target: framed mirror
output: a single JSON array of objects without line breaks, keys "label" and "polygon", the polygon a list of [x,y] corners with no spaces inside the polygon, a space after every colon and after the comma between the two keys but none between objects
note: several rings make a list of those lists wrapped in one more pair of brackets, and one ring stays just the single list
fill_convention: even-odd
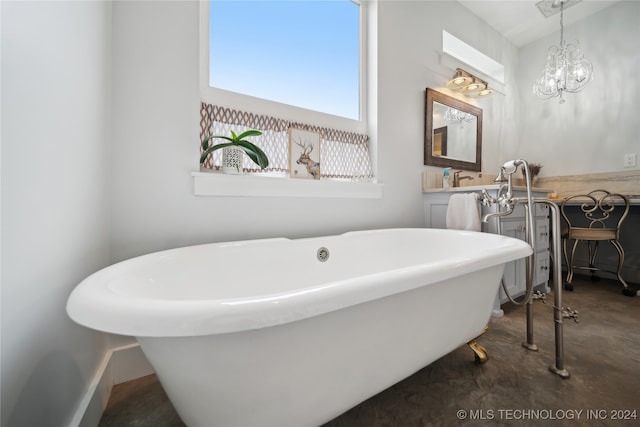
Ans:
[{"label": "framed mirror", "polygon": [[470,171],[481,172],[482,134],[482,109],[427,87],[426,92],[426,109],[425,122],[424,165],[448,167]]}]

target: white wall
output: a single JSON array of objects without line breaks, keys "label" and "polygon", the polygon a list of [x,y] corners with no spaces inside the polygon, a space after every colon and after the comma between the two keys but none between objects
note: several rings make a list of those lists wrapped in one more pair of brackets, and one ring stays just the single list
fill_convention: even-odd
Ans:
[{"label": "white wall", "polygon": [[[465,9],[453,2],[394,2],[379,3],[378,80],[378,114],[371,122],[377,122],[378,165],[379,179],[385,184],[383,200],[343,200],[266,198],[213,198],[193,196],[190,172],[198,168],[198,8],[195,2],[118,2],[113,5],[114,33],[114,139],[115,155],[112,248],[116,260],[164,248],[203,242],[278,236],[295,237],[334,233],[357,229],[399,226],[423,226],[421,180],[424,137],[424,88],[442,86],[448,75],[436,77],[430,68],[439,67],[437,53],[441,48],[441,31],[444,27],[466,39],[477,39],[489,53],[500,53],[504,44],[503,39]],[[497,118],[487,113],[486,137],[489,142],[497,139],[504,127]],[[490,102],[500,105],[505,102],[503,97]]]},{"label": "white wall", "polygon": [[[512,65],[517,60],[517,48],[456,2],[446,1],[386,1],[380,3],[380,45],[385,57],[380,63],[380,100],[380,138],[383,153],[381,159],[388,157],[392,151],[399,148],[416,162],[409,170],[391,162],[393,173],[406,182],[415,182],[420,169],[441,170],[437,168],[426,168],[422,167],[424,136],[425,88],[430,87],[483,109],[483,138],[482,171],[496,171],[501,163],[502,141],[515,135],[514,107],[515,71]],[[453,76],[455,69],[444,64],[441,58],[443,29],[499,62],[505,65],[505,94],[496,94],[484,99],[471,99],[445,89],[445,83]],[[459,63],[462,68],[473,71],[469,66]]]},{"label": "white wall", "polygon": [[66,316],[65,307],[68,294],[81,279],[109,263],[108,238],[109,229],[108,174],[112,160],[110,152],[110,4],[106,2],[12,2],[2,1],[2,253],[1,350],[2,426],[67,426],[106,350],[107,337],[77,325]]},{"label": "white wall", "polygon": [[565,39],[569,42],[579,40],[582,54],[593,63],[594,79],[579,93],[565,95],[566,103],[559,104],[558,98],[544,101],[532,94],[532,84],[544,68],[548,47],[559,44],[559,32],[521,48],[518,68],[519,72],[518,134],[516,139],[506,141],[505,154],[511,157],[519,157],[544,164],[540,176],[550,176],[605,172],[639,169],[640,163],[634,168],[623,168],[623,154],[636,152],[640,157],[640,122],[637,115],[640,110],[640,82],[637,75],[640,68],[640,1],[620,1],[596,14],[565,28]]},{"label": "white wall", "polygon": [[[338,200],[275,198],[218,198],[193,196],[191,172],[198,169],[199,96],[198,73],[198,4],[194,2],[118,2],[113,5],[114,32],[114,144],[115,150],[114,199],[112,245],[115,258],[120,259],[164,248],[204,242],[279,236],[294,237],[333,233],[362,228],[417,225],[421,220],[420,209],[401,208],[412,202],[405,192],[397,200],[398,206],[390,206],[386,200]],[[384,192],[393,193],[393,188],[387,188]]]}]

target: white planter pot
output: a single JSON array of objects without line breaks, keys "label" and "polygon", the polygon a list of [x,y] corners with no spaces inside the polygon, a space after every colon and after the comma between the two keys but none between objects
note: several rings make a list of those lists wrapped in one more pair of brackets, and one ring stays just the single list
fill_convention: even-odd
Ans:
[{"label": "white planter pot", "polygon": [[222,169],[223,173],[228,174],[243,174],[243,161],[244,153],[242,150],[230,147],[222,148]]}]

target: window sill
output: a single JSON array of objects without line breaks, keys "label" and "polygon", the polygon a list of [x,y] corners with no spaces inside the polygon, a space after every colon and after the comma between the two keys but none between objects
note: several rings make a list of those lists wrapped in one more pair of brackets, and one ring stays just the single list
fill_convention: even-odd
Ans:
[{"label": "window sill", "polygon": [[199,196],[263,197],[288,197],[378,199],[382,198],[382,191],[383,185],[379,183],[324,180],[293,179],[277,177],[265,177],[253,175],[229,175],[211,172],[192,172],[194,183],[194,195]]}]

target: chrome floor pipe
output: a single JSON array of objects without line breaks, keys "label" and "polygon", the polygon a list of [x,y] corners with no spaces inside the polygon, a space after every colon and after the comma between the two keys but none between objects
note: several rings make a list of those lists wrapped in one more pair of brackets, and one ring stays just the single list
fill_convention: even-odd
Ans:
[{"label": "chrome floor pipe", "polygon": [[[534,198],[533,203],[549,205],[551,213],[551,232],[552,238],[551,247],[551,251],[553,262],[553,276],[552,280],[554,293],[554,304],[553,308],[554,312],[555,340],[555,365],[550,366],[549,370],[564,379],[568,379],[570,375],[564,366],[563,314],[562,299],[562,279],[561,222],[560,209],[558,205],[552,201],[546,198]],[[533,298],[526,301],[526,320],[527,328],[526,335],[527,341],[522,345],[526,348],[533,351],[538,351],[538,348],[533,339],[533,310],[532,306]],[[517,204],[528,204],[527,198],[514,198],[513,201]],[[534,286],[533,282],[529,283],[530,276],[527,276],[527,289]]]},{"label": "chrome floor pipe", "polygon": [[562,263],[561,258],[562,254],[561,249],[561,218],[560,209],[557,204],[546,198],[535,198],[533,202],[546,204],[550,207],[551,215],[552,245],[553,267],[554,311],[555,339],[555,364],[549,367],[550,371],[567,380],[571,376],[564,366],[563,318],[562,307]]},{"label": "chrome floor pipe", "polygon": [[[487,222],[489,218],[494,217],[499,221],[499,217],[511,215],[516,204],[523,204],[526,212],[527,241],[534,250],[527,263],[526,286],[525,297],[518,304],[526,304],[526,322],[527,326],[526,341],[522,346],[533,351],[539,350],[533,339],[533,288],[535,284],[535,273],[537,266],[535,255],[536,246],[535,242],[536,234],[533,213],[536,203],[549,205],[551,212],[552,245],[551,250],[554,264],[553,271],[554,304],[555,350],[555,364],[549,367],[549,370],[564,379],[568,379],[570,375],[564,366],[563,314],[562,305],[561,223],[560,209],[557,204],[547,198],[536,198],[532,196],[530,171],[527,162],[523,160],[514,160],[505,163],[501,168],[496,182],[504,182],[506,172],[508,184],[500,186],[497,197],[491,197],[486,190],[483,190],[482,204],[486,206],[494,204],[505,210],[487,214],[482,218],[483,222]],[[527,197],[514,198],[512,190],[512,176],[521,164],[525,172]],[[507,293],[507,297],[513,302],[513,298]]]}]

